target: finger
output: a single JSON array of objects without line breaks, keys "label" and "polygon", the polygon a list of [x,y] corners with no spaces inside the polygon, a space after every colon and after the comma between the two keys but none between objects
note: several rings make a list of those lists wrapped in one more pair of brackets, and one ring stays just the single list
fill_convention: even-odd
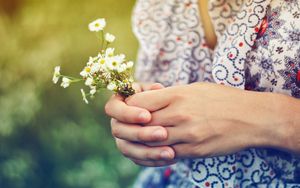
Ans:
[{"label": "finger", "polygon": [[164,126],[171,126],[175,125],[179,123],[179,121],[183,115],[180,113],[176,113],[176,110],[178,109],[173,109],[171,104],[165,108],[155,111],[151,113],[151,121],[143,125],[148,126],[153,126],[157,125]]},{"label": "finger", "polygon": [[180,144],[176,144],[171,147],[174,149],[176,155],[176,159],[180,159],[187,158],[187,157],[193,159],[193,158],[197,158],[201,157],[202,158],[209,157],[209,155],[205,154],[206,155],[202,155],[200,154],[205,152],[201,151],[203,152],[199,152],[199,146],[190,144],[188,143],[182,143]]},{"label": "finger", "polygon": [[146,161],[134,159],[131,159],[134,163],[141,166],[154,167],[159,167],[172,165],[178,162],[176,160],[168,161]]},{"label": "finger", "polygon": [[123,122],[130,123],[146,123],[150,121],[151,119],[151,114],[146,110],[138,107],[130,106],[129,106],[124,102],[122,97],[118,95],[113,95],[110,100],[106,103],[105,107],[105,111],[107,115],[116,119]]},{"label": "finger", "polygon": [[150,126],[144,127],[139,125],[122,123],[122,122],[115,120],[117,119],[112,119],[111,122],[111,129],[113,136],[127,141],[138,142],[157,142],[166,140],[168,136],[167,130],[165,128],[158,126]]},{"label": "finger", "polygon": [[177,144],[183,143],[188,139],[186,138],[185,137],[185,132],[181,130],[177,130],[179,129],[176,127],[164,127],[167,131],[167,135],[168,135],[167,139],[163,141],[158,141],[152,142],[154,141],[146,142],[142,142],[146,145],[151,147],[166,146]]},{"label": "finger", "polygon": [[165,87],[161,84],[159,83],[156,83],[152,84],[141,84],[143,91],[154,90],[162,89]]},{"label": "finger", "polygon": [[146,109],[151,112],[156,111],[165,107],[169,105],[172,99],[172,94],[171,96],[168,88],[163,88],[165,89],[154,90],[137,93],[125,99],[126,104],[131,105],[129,106],[134,106]]},{"label": "finger", "polygon": [[140,83],[138,83],[134,82],[132,85],[132,86],[135,91],[135,93],[138,93],[143,91]]},{"label": "finger", "polygon": [[117,146],[124,156],[135,159],[142,160],[173,160],[175,156],[175,154],[172,148],[167,146],[159,147],[149,147],[141,144],[130,142],[116,138],[116,142]]},{"label": "finger", "polygon": [[133,83],[133,88],[137,94],[138,93],[145,91],[152,90],[156,90],[164,88],[164,86],[162,84],[158,83]]}]

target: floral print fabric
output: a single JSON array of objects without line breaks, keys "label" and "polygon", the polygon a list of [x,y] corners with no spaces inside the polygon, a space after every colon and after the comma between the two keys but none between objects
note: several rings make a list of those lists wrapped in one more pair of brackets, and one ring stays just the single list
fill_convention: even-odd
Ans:
[{"label": "floral print fabric", "polygon": [[[253,91],[282,93],[300,99],[300,0],[211,0],[209,10],[219,42],[214,50],[209,49],[206,43],[198,7],[198,0],[138,0],[134,11],[133,24],[135,33],[140,42],[140,46],[136,76],[140,81],[149,82],[159,82],[167,86],[203,81],[216,83]],[[170,167],[162,168],[145,168],[134,186],[138,188],[183,187],[214,187],[218,188],[255,187],[300,187],[300,157],[292,154],[272,149],[261,149],[251,148],[231,155],[193,160],[183,160]]]}]

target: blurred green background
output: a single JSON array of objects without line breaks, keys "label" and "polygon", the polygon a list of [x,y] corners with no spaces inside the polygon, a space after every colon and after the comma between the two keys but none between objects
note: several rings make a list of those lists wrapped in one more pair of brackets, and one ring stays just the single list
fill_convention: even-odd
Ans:
[{"label": "blurred green background", "polygon": [[111,93],[105,91],[87,106],[83,101],[79,90],[82,85],[64,89],[51,83],[53,68],[57,65],[62,65],[62,73],[69,75],[78,75],[90,56],[97,54],[98,43],[94,34],[89,32],[87,26],[91,21],[102,17],[106,18],[108,23],[107,30],[117,36],[117,40],[114,45],[118,52],[126,53],[129,59],[135,60],[137,44],[131,30],[131,12],[134,5],[134,0],[19,0],[0,0],[0,144],[0,188],[9,188],[107,188],[130,187],[139,170],[137,166],[127,160],[117,151],[110,132],[109,119],[104,115],[103,106]]}]

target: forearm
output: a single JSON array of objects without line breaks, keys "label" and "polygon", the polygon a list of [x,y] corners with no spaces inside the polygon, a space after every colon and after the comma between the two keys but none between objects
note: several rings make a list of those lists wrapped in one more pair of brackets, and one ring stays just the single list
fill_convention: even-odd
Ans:
[{"label": "forearm", "polygon": [[[300,101],[292,97],[280,94],[270,93],[257,93],[253,95],[260,95],[258,102],[262,105],[261,108],[263,109],[255,109],[259,113],[253,113],[258,116],[255,120],[258,125],[262,131],[260,135],[262,139],[259,139],[257,146],[260,147],[272,147],[288,151],[294,153],[300,153]],[[260,119],[262,122],[260,125],[258,122]]]},{"label": "forearm", "polygon": [[282,116],[282,117],[277,118],[282,122],[280,131],[284,140],[283,140],[279,146],[280,147],[282,148],[298,154],[300,153],[300,103],[299,99],[296,99],[288,96],[280,95],[278,97],[279,99],[278,110]]}]

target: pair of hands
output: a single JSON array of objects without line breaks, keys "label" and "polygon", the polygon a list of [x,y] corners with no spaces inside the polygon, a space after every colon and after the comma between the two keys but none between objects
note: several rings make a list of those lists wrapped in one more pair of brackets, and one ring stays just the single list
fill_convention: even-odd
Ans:
[{"label": "pair of hands", "polygon": [[261,146],[268,145],[269,140],[270,130],[267,126],[272,115],[264,112],[269,107],[262,103],[265,99],[258,94],[215,84],[201,83],[165,88],[159,84],[137,84],[137,93],[129,98],[125,99],[117,95],[112,96],[105,106],[105,110],[108,115],[112,117],[111,124],[112,133],[115,138],[118,149],[127,157],[137,164],[145,166],[163,166],[175,163],[177,159],[184,158],[193,158],[217,156],[232,153],[248,147]]}]

